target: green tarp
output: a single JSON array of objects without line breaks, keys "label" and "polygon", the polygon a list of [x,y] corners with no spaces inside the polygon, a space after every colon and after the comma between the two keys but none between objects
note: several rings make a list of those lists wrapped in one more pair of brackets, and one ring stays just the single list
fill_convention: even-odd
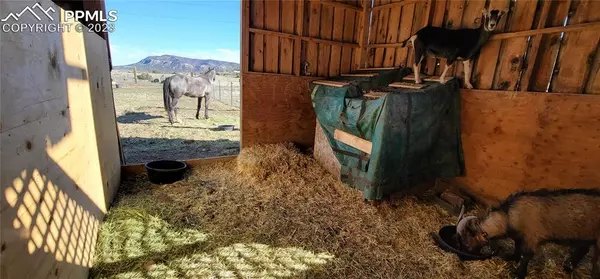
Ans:
[{"label": "green tarp", "polygon": [[[390,82],[399,81],[406,75],[412,73],[409,69],[402,68],[391,70],[379,71],[376,77],[351,78],[347,77],[332,78],[329,80],[339,80],[350,81],[350,86],[336,87],[315,84],[311,84],[311,97],[317,118],[341,166],[341,181],[362,191],[366,200],[377,200],[430,179],[456,177],[464,174],[464,163],[460,135],[460,94],[458,81],[454,79],[442,85],[437,82],[429,82],[427,87],[420,89],[398,89],[386,87]],[[372,142],[371,155],[334,139],[335,128]],[[391,92],[378,99],[370,100],[361,96],[370,89]]]}]

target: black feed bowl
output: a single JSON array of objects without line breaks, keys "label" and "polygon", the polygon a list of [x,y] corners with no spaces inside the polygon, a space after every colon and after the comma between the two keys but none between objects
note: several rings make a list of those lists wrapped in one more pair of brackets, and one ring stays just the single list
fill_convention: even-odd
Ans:
[{"label": "black feed bowl", "polygon": [[168,160],[160,160],[156,161],[152,161],[145,164],[145,167],[147,171],[148,177],[151,183],[156,184],[168,184],[173,183],[182,179],[185,173],[187,167],[186,163],[180,161]]},{"label": "black feed bowl", "polygon": [[489,258],[493,255],[486,255],[472,254],[459,250],[456,246],[455,241],[452,239],[456,232],[456,226],[451,225],[449,226],[444,226],[439,230],[438,234],[432,233],[434,240],[439,247],[445,251],[457,254],[460,260],[464,261],[479,260],[484,260]]}]

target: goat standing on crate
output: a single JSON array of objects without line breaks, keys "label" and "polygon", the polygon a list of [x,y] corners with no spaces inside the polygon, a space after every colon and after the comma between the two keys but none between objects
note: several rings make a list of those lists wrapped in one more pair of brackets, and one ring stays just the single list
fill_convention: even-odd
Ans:
[{"label": "goat standing on crate", "polygon": [[440,27],[428,26],[421,29],[414,35],[401,43],[404,48],[409,40],[415,52],[413,67],[415,78],[415,82],[418,84],[422,83],[419,71],[420,65],[425,56],[448,60],[447,61],[439,82],[444,84],[446,74],[455,61],[462,61],[464,66],[465,80],[465,87],[471,89],[474,87],[470,84],[471,72],[471,60],[478,55],[481,49],[497,26],[501,18],[508,10],[503,11],[482,9],[483,17],[482,23],[480,27],[476,29],[465,28],[454,30]]}]

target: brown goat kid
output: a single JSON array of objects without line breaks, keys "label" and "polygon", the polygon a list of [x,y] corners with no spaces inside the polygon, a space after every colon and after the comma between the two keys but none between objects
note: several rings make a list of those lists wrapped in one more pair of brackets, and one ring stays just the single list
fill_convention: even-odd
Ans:
[{"label": "brown goat kid", "polygon": [[571,246],[573,249],[569,259],[564,266],[565,271],[570,273],[574,270],[589,250],[590,246],[594,246],[592,277],[600,279],[600,265],[599,261],[600,249],[600,191],[587,189],[551,190],[544,190],[529,192],[521,192],[511,195],[497,207],[492,209],[485,220],[470,220],[462,233],[461,244],[470,251],[474,251],[489,243],[490,239],[509,237],[515,240],[515,252],[513,256],[519,259],[519,264],[515,272],[516,278],[526,278],[529,262],[539,247],[548,242]]}]

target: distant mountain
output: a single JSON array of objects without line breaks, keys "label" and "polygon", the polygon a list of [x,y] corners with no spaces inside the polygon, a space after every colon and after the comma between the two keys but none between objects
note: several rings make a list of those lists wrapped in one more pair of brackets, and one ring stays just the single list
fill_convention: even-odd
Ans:
[{"label": "distant mountain", "polygon": [[214,67],[217,72],[231,72],[240,70],[240,64],[237,63],[221,61],[209,59],[197,59],[182,57],[171,55],[162,55],[160,56],[150,56],[145,58],[134,64],[112,67],[117,70],[124,70],[131,69],[135,66],[137,71],[155,71],[168,73],[175,72],[186,72],[190,71],[199,72],[204,72],[210,67]]}]

